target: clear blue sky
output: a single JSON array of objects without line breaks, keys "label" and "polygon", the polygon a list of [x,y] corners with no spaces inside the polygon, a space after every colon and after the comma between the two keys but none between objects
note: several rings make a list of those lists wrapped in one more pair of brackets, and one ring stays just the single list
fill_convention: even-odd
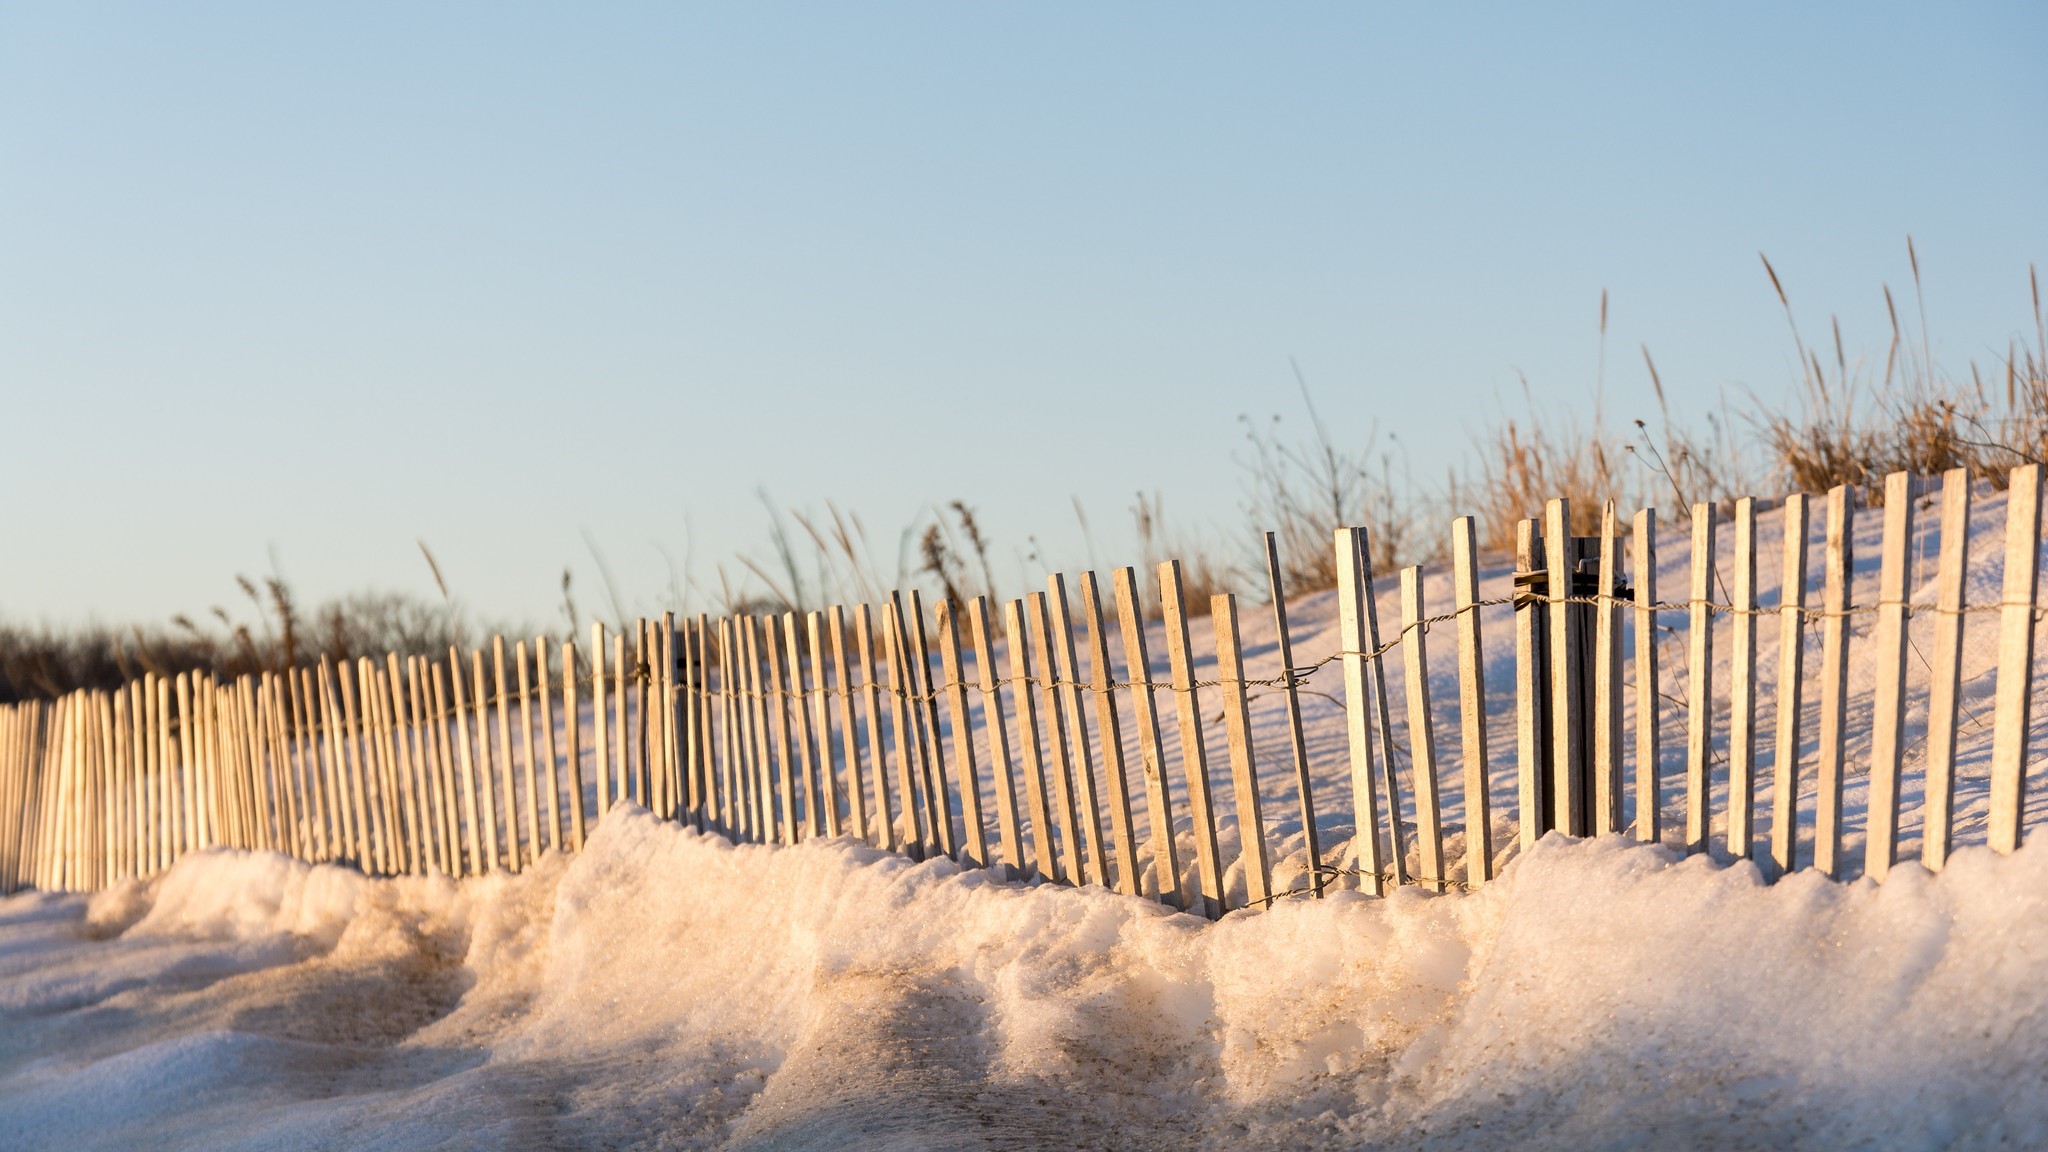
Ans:
[{"label": "clear blue sky", "polygon": [[1298,358],[1339,438],[1397,433],[1420,480],[1435,482],[1528,379],[1543,403],[1584,410],[1593,396],[1599,292],[1612,290],[1607,407],[1620,419],[1650,410],[1638,343],[1695,411],[1727,387],[1780,396],[1796,379],[1789,339],[1756,257],[1768,251],[1812,332],[1839,311],[1850,347],[1883,355],[1881,283],[1906,284],[1904,235],[1918,241],[1937,358],[1957,370],[2031,329],[2026,266],[2048,259],[2048,11],[2041,5],[1562,6],[1558,5],[192,5],[49,3],[0,8],[0,424],[12,486],[0,524],[0,614],[16,619],[149,621],[234,600],[233,573],[281,569],[308,599],[371,586],[432,593],[414,538],[431,543],[459,596],[484,614],[545,619],[565,564],[596,598],[585,530],[605,549],[636,607],[654,608],[670,577],[661,549],[715,587],[714,561],[764,546],[763,484],[782,505],[857,509],[892,568],[895,532],[935,501],[976,504],[1005,559],[1037,540],[1055,563],[1082,562],[1075,496],[1117,562],[1134,491],[1159,489],[1185,527],[1238,531],[1238,413],[1301,415],[1287,358]]}]

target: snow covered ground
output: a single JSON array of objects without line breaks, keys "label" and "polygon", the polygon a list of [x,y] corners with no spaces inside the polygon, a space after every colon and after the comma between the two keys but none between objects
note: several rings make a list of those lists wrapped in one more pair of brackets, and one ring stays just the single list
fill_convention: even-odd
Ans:
[{"label": "snow covered ground", "polygon": [[1882,886],[1799,876],[1765,887],[1754,870],[1619,841],[1547,842],[1479,894],[1297,901],[1212,925],[1104,891],[1025,888],[840,842],[737,848],[622,807],[604,821],[585,853],[512,878],[377,880],[264,855],[218,852],[187,858],[165,877],[93,898],[21,895],[0,903],[0,1141],[9,1149],[438,1147],[967,1148],[997,1147],[2038,1148],[2048,1137],[2048,849],[1964,850],[1937,879],[1909,865]]},{"label": "snow covered ground", "polygon": [[[1026,887],[841,841],[739,849],[624,807],[607,816],[580,857],[549,856],[523,876],[376,879],[259,854],[211,852],[94,898],[24,894],[0,902],[0,1147],[876,1147],[1918,1148],[2048,1146],[2048,846],[1994,858],[1983,844],[1996,616],[1967,616],[1955,858],[1938,878],[1907,864],[1881,886],[1796,875],[1766,886],[1754,866],[1625,843],[1548,841],[1479,893],[1290,901],[1213,925],[1097,889]],[[1334,664],[1303,699],[1327,859],[1338,861],[1350,836],[1348,765]],[[1283,889],[1299,883],[1300,834],[1279,693],[1259,692],[1251,703],[1263,798]],[[1507,859],[1514,811],[1512,617],[1501,607],[1485,611],[1495,815]],[[1870,616],[1854,617],[1846,859],[1860,872],[1871,688]],[[1903,858],[1917,860],[1931,613],[1912,621]],[[1685,620],[1663,616],[1665,826],[1681,819]],[[1444,626],[1428,635],[1443,781],[1458,780],[1454,637]],[[1998,600],[2004,498],[1978,492],[1968,600]],[[1759,641],[1759,843],[1768,841],[1777,625],[1766,620]],[[1319,593],[1291,605],[1297,665],[1338,650],[1333,596]],[[1819,630],[1809,628],[1802,854],[1810,859]],[[1204,700],[1226,861],[1237,857],[1220,717]],[[1667,524],[1659,542],[1661,600],[1685,597],[1686,526]],[[1855,600],[1875,601],[1881,512],[1860,512]],[[1727,616],[1717,618],[1717,840],[1725,798]],[[1276,673],[1270,615],[1242,606],[1249,676]],[[1936,510],[1927,507],[1914,545],[1913,601],[1933,600]],[[1759,525],[1761,602],[1777,603],[1778,513]],[[1197,678],[1213,677],[1213,636],[1196,620]],[[1382,630],[1398,626],[1395,580],[1381,577]],[[2038,767],[2029,786],[2030,829],[2048,819]],[[1426,588],[1433,612],[1450,606],[1447,578],[1432,570]],[[1408,745],[1398,664],[1390,677],[1399,743]],[[1482,595],[1506,592],[1509,566],[1494,558]],[[1455,851],[1464,816],[1452,787],[1444,809]],[[2035,749],[2047,746],[2048,709],[2035,709]],[[1165,680],[1163,642],[1155,626],[1153,679]],[[1822,524],[1808,546],[1817,590]]]}]

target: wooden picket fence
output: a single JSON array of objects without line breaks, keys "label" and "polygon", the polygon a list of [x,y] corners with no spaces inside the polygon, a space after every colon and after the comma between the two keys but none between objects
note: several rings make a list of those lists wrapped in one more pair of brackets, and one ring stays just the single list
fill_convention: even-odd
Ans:
[{"label": "wooden picket fence", "polygon": [[[1452,524],[1450,611],[1429,615],[1419,568],[1400,571],[1400,626],[1382,630],[1364,528],[1336,531],[1340,651],[1307,667],[1294,665],[1278,555],[1267,537],[1268,588],[1281,674],[1247,675],[1236,596],[1212,598],[1216,675],[1199,681],[1180,564],[1160,565],[1155,606],[1131,567],[1112,573],[1109,605],[1092,571],[1067,580],[998,607],[979,597],[929,614],[916,590],[881,603],[776,614],[642,620],[631,637],[595,625],[586,663],[569,643],[492,640],[488,652],[319,664],[225,681],[190,674],[0,707],[0,888],[88,891],[162,871],[183,854],[219,846],[274,851],[381,875],[524,870],[546,851],[578,851],[596,815],[623,799],[731,840],[783,844],[842,835],[921,858],[943,855],[1016,878],[1105,886],[1208,916],[1344,886],[1383,895],[1391,885],[1480,886],[1499,865],[1488,787],[1504,757],[1488,734],[1481,608],[1512,607],[1516,636],[1515,839],[1618,833],[1759,860],[1769,877],[1806,867],[1841,876],[1852,615],[1875,616],[1860,658],[1875,663],[1863,874],[1882,879],[1899,853],[1908,614],[1935,613],[1923,786],[1922,860],[1938,870],[1951,850],[1963,616],[2000,615],[1987,840],[2008,853],[2022,836],[2039,550],[2039,467],[2011,473],[1999,603],[1964,603],[1970,485],[1961,471],[1941,477],[1937,602],[1907,604],[1907,554],[1920,487],[1904,473],[1885,480],[1879,598],[1851,603],[1854,491],[1827,493],[1820,605],[1808,604],[1811,500],[1786,498],[1781,603],[1758,606],[1755,500],[1691,509],[1691,583],[1682,602],[1656,599],[1656,512],[1637,512],[1625,536],[1610,504],[1597,537],[1573,540],[1565,501],[1520,526],[1514,596],[1482,599],[1474,521]],[[1288,788],[1298,810],[1297,887],[1278,892],[1247,703],[1253,687],[1278,693],[1288,716]],[[1298,689],[1329,664],[1339,666],[1348,758],[1350,848],[1325,852],[1345,797],[1316,796]],[[1686,618],[1682,837],[1666,836],[1657,616]],[[1779,629],[1769,835],[1760,840],[1757,635]],[[1445,623],[1456,633],[1458,702],[1437,713],[1420,632]],[[1802,739],[1805,629],[1821,628],[1819,732],[1810,788]],[[1237,855],[1231,862],[1202,718],[1220,707]],[[1713,614],[1726,614],[1733,650],[1725,716],[1715,714]],[[1463,864],[1448,859],[1442,800],[1463,802]],[[1722,518],[1733,533],[1733,589],[1714,599]],[[1434,732],[1456,731],[1462,770],[1443,780]],[[1403,677],[1405,742],[1390,709],[1389,675]],[[1164,676],[1147,634],[1152,612],[1163,618]],[[1811,849],[1799,854],[1799,804],[1811,804]],[[1717,793],[1726,842],[1709,845]]]}]

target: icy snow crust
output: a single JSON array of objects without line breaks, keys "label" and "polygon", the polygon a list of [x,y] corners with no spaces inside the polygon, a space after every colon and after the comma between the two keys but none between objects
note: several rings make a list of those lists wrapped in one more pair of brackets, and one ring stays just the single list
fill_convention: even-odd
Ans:
[{"label": "icy snow crust", "polygon": [[576,859],[552,855],[523,877],[368,880],[343,869],[225,850],[185,858],[168,875],[92,898],[22,895],[0,902],[0,1147],[36,1148],[978,1148],[982,1147],[1961,1148],[2039,1146],[2048,1139],[2048,849],[1963,850],[1938,878],[1907,864],[1882,886],[1798,876],[1764,887],[1755,869],[1623,842],[1547,840],[1478,894],[1294,901],[1212,925],[1107,891],[1014,886],[940,860],[921,864],[841,841],[739,849],[622,805]]}]

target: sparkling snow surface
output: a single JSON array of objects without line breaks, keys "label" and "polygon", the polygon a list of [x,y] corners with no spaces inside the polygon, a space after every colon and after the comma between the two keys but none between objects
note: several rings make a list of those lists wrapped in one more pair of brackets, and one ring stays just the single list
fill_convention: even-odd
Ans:
[{"label": "sparkling snow surface", "polygon": [[841,843],[736,848],[622,807],[602,823],[586,854],[514,878],[368,881],[344,870],[227,851],[188,858],[161,880],[94,898],[18,896],[0,905],[0,1147],[30,1148],[643,1147],[807,1148],[1230,1147],[1658,1148],[2041,1147],[2048,1134],[2048,852],[2036,845],[2006,859],[1967,848],[1937,880],[1909,864],[1883,886],[1796,877],[1767,888],[1753,869],[1621,842],[1548,841],[1476,896],[1296,901],[1212,926],[1101,890],[1030,889]]}]

